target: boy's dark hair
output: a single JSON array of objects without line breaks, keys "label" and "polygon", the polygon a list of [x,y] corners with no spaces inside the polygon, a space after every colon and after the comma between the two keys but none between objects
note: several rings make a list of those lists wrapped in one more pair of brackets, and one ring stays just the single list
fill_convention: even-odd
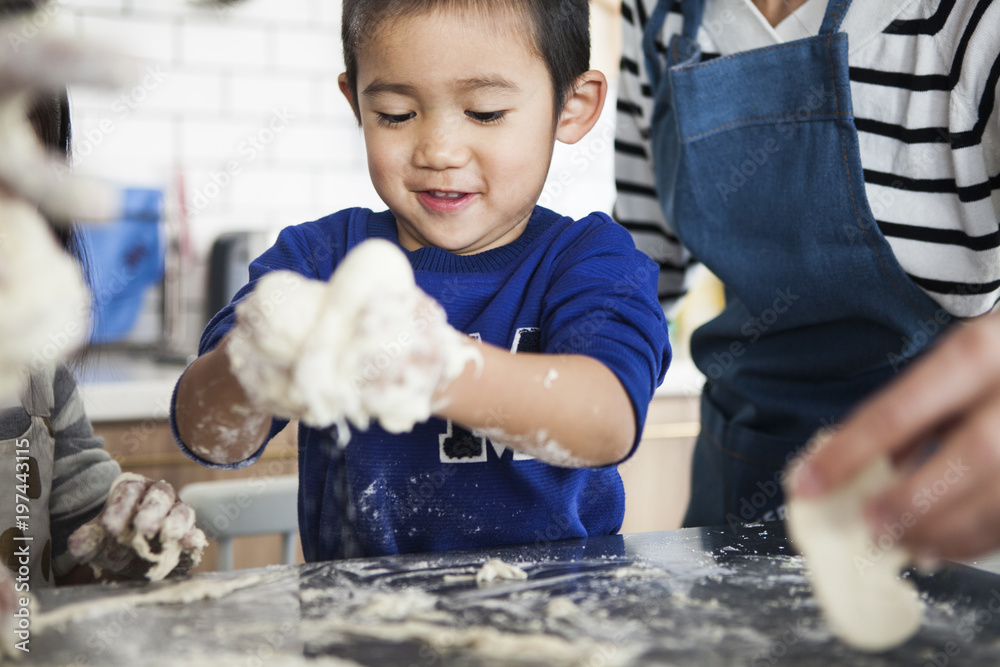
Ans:
[{"label": "boy's dark hair", "polygon": [[534,43],[537,53],[546,64],[554,88],[555,116],[558,120],[569,91],[577,78],[589,69],[590,53],[589,0],[344,0],[342,18],[342,39],[347,81],[351,91],[356,115],[358,115],[358,93],[357,89],[358,53],[388,19],[393,20],[438,9],[477,12],[484,16],[498,12],[516,12],[525,17],[532,33],[527,37]]}]

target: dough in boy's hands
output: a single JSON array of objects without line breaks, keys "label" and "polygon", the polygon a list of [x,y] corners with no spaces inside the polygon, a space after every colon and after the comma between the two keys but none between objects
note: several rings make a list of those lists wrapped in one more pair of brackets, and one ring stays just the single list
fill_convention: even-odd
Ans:
[{"label": "dough in boy's hands", "polygon": [[236,306],[237,323],[227,347],[232,371],[253,401],[274,414],[321,427],[337,424],[342,445],[348,437],[347,421],[366,430],[374,417],[389,432],[404,432],[430,417],[434,410],[434,396],[461,372],[468,360],[479,360],[479,353],[466,336],[449,326],[445,311],[416,285],[411,268],[402,251],[388,241],[368,240],[349,253],[328,283],[311,280],[289,271],[275,271],[260,278],[253,292]]}]

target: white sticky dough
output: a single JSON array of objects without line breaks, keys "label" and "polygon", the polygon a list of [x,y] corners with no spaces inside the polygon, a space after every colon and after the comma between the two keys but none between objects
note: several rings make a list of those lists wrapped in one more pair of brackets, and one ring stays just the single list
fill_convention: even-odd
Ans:
[{"label": "white sticky dough", "polygon": [[917,631],[921,623],[923,607],[913,583],[900,577],[900,572],[911,560],[910,554],[894,542],[890,545],[875,543],[864,515],[865,503],[893,481],[893,471],[886,459],[880,459],[839,490],[815,500],[791,498],[788,503],[787,528],[792,541],[804,556],[816,598],[831,628],[843,641],[858,649],[874,652],[887,650],[904,642]]},{"label": "white sticky dough", "polygon": [[525,580],[528,576],[526,572],[518,566],[507,563],[500,559],[494,558],[486,562],[475,575],[475,580],[478,585],[485,585],[496,581],[517,580]]},{"label": "white sticky dough", "polygon": [[23,385],[28,370],[50,367],[67,358],[83,341],[87,335],[90,304],[90,296],[77,263],[60,248],[54,236],[35,208],[21,200],[0,194],[0,302],[3,308],[3,316],[0,320],[0,395],[15,394]]},{"label": "white sticky dough", "polygon": [[227,346],[232,370],[252,400],[273,413],[319,427],[338,424],[343,445],[347,436],[346,421],[363,430],[376,418],[388,432],[403,433],[432,416],[434,392],[458,375],[469,361],[481,362],[481,355],[468,338],[448,325],[445,311],[422,292],[415,283],[411,267],[403,252],[387,241],[369,240],[356,247],[343,261],[328,284],[307,279],[295,273],[279,271],[264,275],[251,295],[237,306],[239,322]]}]

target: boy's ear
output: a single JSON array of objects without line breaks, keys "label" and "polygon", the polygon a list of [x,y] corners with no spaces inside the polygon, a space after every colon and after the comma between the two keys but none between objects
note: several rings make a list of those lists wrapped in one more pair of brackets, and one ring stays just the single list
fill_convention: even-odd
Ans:
[{"label": "boy's ear", "polygon": [[556,127],[556,139],[567,144],[574,144],[583,138],[594,126],[600,117],[608,93],[608,83],[604,74],[596,70],[590,70],[578,77],[568,95]]},{"label": "boy's ear", "polygon": [[360,119],[358,107],[354,104],[354,97],[351,89],[348,83],[346,72],[340,74],[338,77],[338,84],[342,93],[349,103],[356,118],[360,125]]}]

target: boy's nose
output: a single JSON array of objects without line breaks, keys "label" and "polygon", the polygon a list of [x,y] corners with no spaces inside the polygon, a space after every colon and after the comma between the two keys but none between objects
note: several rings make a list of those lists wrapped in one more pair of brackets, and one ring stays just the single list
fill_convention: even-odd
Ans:
[{"label": "boy's nose", "polygon": [[458,129],[442,124],[428,127],[422,135],[414,153],[414,162],[417,167],[433,169],[437,170],[462,167],[468,162],[470,153],[468,148],[462,140]]}]

